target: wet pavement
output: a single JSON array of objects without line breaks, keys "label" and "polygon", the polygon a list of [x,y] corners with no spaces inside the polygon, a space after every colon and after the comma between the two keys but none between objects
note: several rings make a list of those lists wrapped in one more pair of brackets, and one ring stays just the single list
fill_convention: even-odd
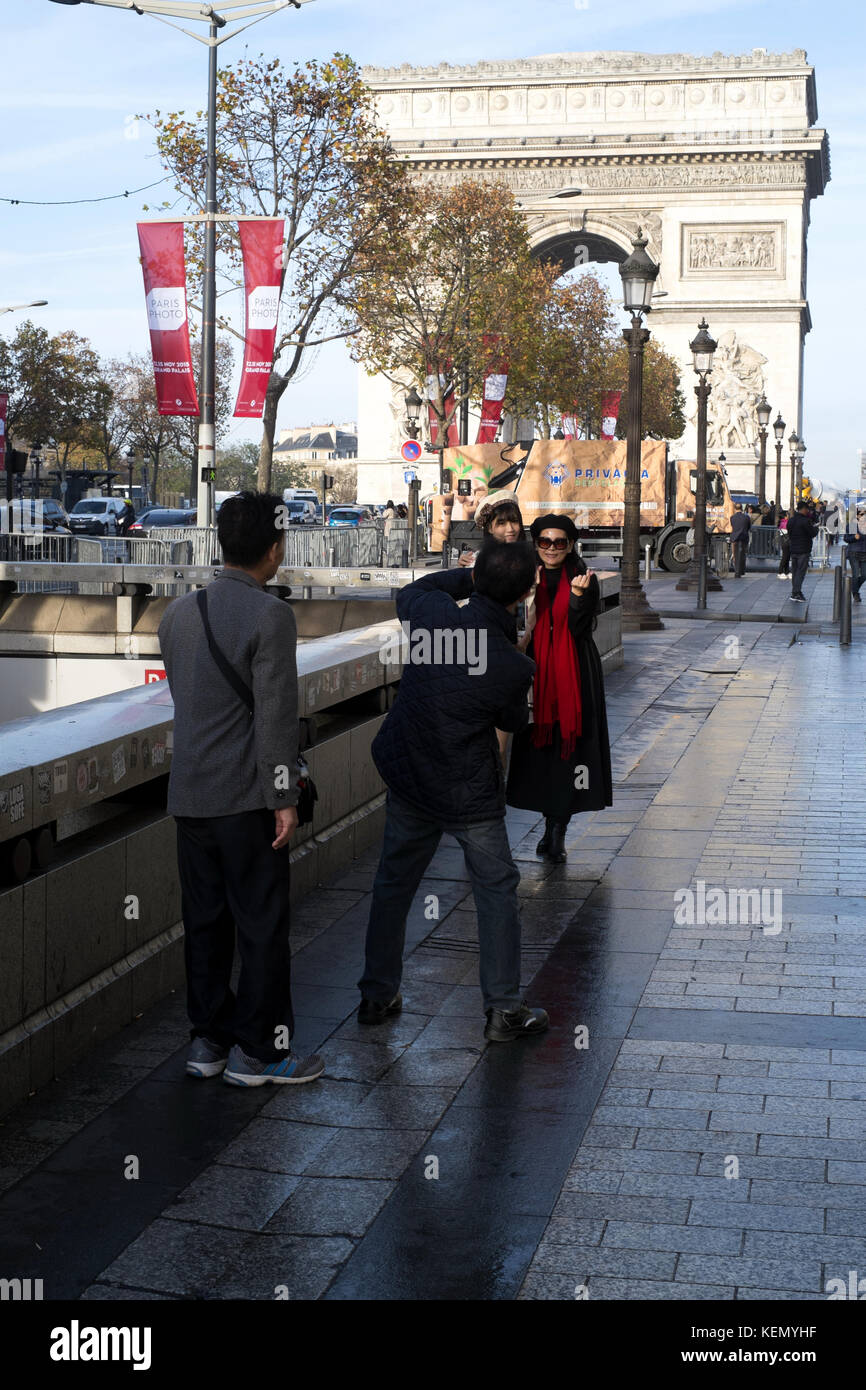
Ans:
[{"label": "wet pavement", "polygon": [[866,644],[840,649],[833,631],[755,620],[720,624],[670,619],[662,632],[627,636],[625,666],[606,678],[614,767],[614,807],[573,821],[562,867],[535,859],[540,817],[510,812],[509,832],[521,869],[526,997],[550,1009],[550,1033],[508,1045],[484,1044],[472,897],[457,845],[442,841],[409,919],[403,1015],[379,1028],[361,1028],[353,1017],[375,854],[304,900],[295,911],[294,972],[299,1047],[322,1049],[327,1075],[313,1086],[241,1090],[184,1078],[186,1024],[181,996],[170,997],[0,1123],[0,1240],[4,1271],[44,1279],[46,1299],[571,1299],[583,1288],[593,1300],[822,1299],[827,1280],[866,1266],[866,915],[861,887],[866,831],[858,808],[866,758],[862,735]]}]

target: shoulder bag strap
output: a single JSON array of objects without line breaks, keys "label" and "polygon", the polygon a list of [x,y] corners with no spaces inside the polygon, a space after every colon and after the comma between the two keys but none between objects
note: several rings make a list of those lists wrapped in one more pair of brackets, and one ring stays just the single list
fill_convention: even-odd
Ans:
[{"label": "shoulder bag strap", "polygon": [[251,718],[254,714],[254,699],[252,691],[233,668],[215,642],[209,620],[207,602],[207,590],[203,588],[196,591],[196,600],[201,616],[210,653],[221,673],[247,708]]}]

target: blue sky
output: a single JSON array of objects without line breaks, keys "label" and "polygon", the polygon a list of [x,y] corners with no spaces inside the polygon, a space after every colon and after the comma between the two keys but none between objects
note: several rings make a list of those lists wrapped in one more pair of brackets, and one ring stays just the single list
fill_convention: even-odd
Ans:
[{"label": "blue sky", "polygon": [[[862,352],[854,349],[856,321],[866,290],[864,160],[866,149],[862,65],[866,20],[855,0],[771,0],[588,0],[534,0],[440,0],[437,5],[408,6],[395,0],[315,0],[299,9],[278,13],[220,50],[222,63],[240,58],[245,44],[288,61],[346,51],[362,64],[460,62],[596,49],[707,54],[804,48],[816,69],[820,124],[829,130],[833,174],[825,196],[813,202],[809,246],[809,298],[814,328],[806,344],[804,435],[808,445],[807,472],[829,481],[855,482],[857,448],[866,448],[866,398]],[[155,109],[198,109],[205,99],[206,51],[201,45],[149,18],[92,5],[60,6],[45,0],[0,0],[5,76],[0,88],[0,197],[39,200],[84,199],[136,188],[161,177],[148,126],[135,124],[134,114]],[[52,331],[74,327],[105,356],[148,349],[135,223],[147,194],[118,201],[61,207],[0,206],[0,304],[45,297],[50,305],[29,315]],[[303,379],[290,387],[283,400],[279,425],[355,418],[356,370],[340,345],[322,349]],[[236,421],[236,437],[252,437],[251,428]],[[16,319],[6,314],[0,326],[8,334]]]}]

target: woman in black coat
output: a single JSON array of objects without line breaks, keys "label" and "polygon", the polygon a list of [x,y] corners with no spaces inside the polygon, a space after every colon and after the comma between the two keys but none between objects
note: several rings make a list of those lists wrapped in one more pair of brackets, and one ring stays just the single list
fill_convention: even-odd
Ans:
[{"label": "woman in black coat", "polygon": [[535,601],[535,621],[527,652],[537,663],[533,691],[533,724],[514,737],[507,786],[507,804],[544,813],[547,827],[536,851],[557,863],[565,860],[564,838],[571,815],[612,805],[612,782],[602,665],[592,634],[601,601],[598,580],[574,552],[577,531],[569,517],[552,514],[537,518],[530,529],[540,560]]}]

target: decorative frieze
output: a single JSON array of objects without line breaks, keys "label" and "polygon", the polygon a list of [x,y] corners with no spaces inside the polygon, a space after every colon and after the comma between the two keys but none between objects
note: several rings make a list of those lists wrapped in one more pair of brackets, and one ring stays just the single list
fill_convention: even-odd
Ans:
[{"label": "decorative frieze", "polygon": [[682,239],[682,273],[684,277],[695,275],[748,275],[767,277],[781,275],[784,270],[784,223],[762,224],[740,224],[725,224],[683,225],[681,229]]},{"label": "decorative frieze", "polygon": [[454,184],[467,177],[505,183],[518,195],[540,195],[557,192],[568,184],[578,182],[583,189],[628,192],[651,190],[675,192],[679,190],[699,191],[720,188],[804,188],[806,183],[805,159],[782,160],[693,162],[689,163],[647,162],[600,162],[592,165],[571,161],[554,166],[526,161],[468,161],[458,164],[451,161],[412,160],[412,166],[422,180],[442,186]]}]

